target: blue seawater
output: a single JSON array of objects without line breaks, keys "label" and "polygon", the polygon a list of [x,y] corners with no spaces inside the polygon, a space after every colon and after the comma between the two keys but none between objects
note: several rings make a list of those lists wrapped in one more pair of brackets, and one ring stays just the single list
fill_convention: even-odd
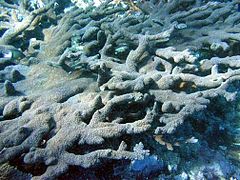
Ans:
[{"label": "blue seawater", "polygon": [[157,156],[153,155],[149,156],[146,156],[144,159],[140,160],[136,160],[132,161],[130,168],[132,172],[138,173],[142,173],[144,175],[149,175],[154,172],[162,170],[164,167],[164,163],[163,161],[158,159]]}]

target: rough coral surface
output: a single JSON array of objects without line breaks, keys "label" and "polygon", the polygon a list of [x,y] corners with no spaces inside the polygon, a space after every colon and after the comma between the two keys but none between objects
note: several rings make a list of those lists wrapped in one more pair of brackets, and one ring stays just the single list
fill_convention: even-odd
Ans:
[{"label": "rough coral surface", "polygon": [[[216,110],[210,106],[218,99],[229,104],[237,99],[237,86],[240,79],[240,51],[232,49],[239,44],[239,14],[236,10],[236,2],[211,2],[205,3],[196,0],[181,0],[179,1],[147,1],[136,5],[139,12],[134,12],[129,7],[107,1],[94,8],[78,9],[70,4],[65,13],[58,12],[56,2],[52,1],[34,5],[1,3],[6,13],[14,13],[10,9],[16,9],[16,5],[25,7],[26,16],[18,22],[19,28],[12,30],[12,26],[4,26],[0,28],[6,30],[2,35],[0,41],[0,50],[4,56],[0,58],[0,163],[8,162],[17,166],[16,160],[25,165],[24,170],[28,173],[32,173],[34,179],[54,179],[68,173],[69,168],[74,166],[85,170],[98,167],[107,162],[118,160],[131,161],[144,158],[149,155],[149,148],[153,153],[164,152],[165,145],[169,151],[175,150],[170,143],[164,141],[164,137],[179,146],[179,152],[195,150],[196,153],[208,148],[200,131],[193,132],[194,126],[201,126],[205,134],[209,133],[205,124],[210,126],[213,121],[220,122],[220,118],[212,117]],[[179,159],[171,160],[166,152],[158,157],[168,159],[167,166],[167,171],[173,173],[176,164],[181,164]],[[187,136],[192,133],[199,136],[202,142],[197,145],[203,146],[197,150],[187,145],[198,143],[197,139],[193,138],[183,141],[179,134]],[[26,37],[29,43],[23,43],[25,48],[14,47],[15,43],[21,37]],[[29,38],[28,33],[31,29],[35,29],[40,22],[44,25],[36,32],[36,38]],[[1,22],[5,22],[14,15],[0,15]],[[38,172],[27,168],[40,165],[44,169]],[[52,22],[51,26],[43,23],[42,18],[47,18],[48,22]],[[202,55],[203,50],[208,52],[208,58]],[[182,133],[183,128],[188,128],[188,132]],[[231,172],[235,173],[235,169],[231,168]],[[166,168],[164,163],[160,168]],[[204,122],[199,122],[202,117]],[[159,151],[159,145],[163,145]],[[173,153],[171,157],[177,156]],[[59,2],[58,6],[63,5]]]}]

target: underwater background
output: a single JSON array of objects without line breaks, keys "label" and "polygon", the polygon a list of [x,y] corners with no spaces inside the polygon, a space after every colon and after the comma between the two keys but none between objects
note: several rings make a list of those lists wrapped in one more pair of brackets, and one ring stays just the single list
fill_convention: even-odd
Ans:
[{"label": "underwater background", "polygon": [[137,0],[0,0],[0,176],[0,180],[55,179],[63,180],[92,179],[145,179],[178,180],[240,180],[240,7],[240,1],[236,0]]}]

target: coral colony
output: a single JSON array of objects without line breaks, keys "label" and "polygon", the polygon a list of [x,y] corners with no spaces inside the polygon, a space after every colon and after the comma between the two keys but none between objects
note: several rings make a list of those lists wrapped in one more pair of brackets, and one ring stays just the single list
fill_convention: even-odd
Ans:
[{"label": "coral colony", "polygon": [[240,83],[240,24],[239,1],[165,0],[136,1],[128,0],[85,1],[81,0],[0,0],[0,164],[0,179],[38,179],[42,180],[55,179],[168,179],[184,180],[209,179],[240,179],[240,101],[239,97]]}]

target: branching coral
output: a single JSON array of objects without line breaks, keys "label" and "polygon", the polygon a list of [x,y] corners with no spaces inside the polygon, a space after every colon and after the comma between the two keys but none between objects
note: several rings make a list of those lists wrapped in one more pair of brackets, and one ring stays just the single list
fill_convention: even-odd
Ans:
[{"label": "branching coral", "polygon": [[[234,100],[235,93],[227,92],[227,86],[234,81],[239,80],[239,70],[230,69],[226,72],[219,73],[216,65],[219,63],[224,63],[224,59],[215,60],[215,64],[209,67],[209,69],[203,69],[204,65],[209,60],[203,60],[199,62],[203,67],[195,66],[191,56],[185,56],[185,51],[182,53],[177,53],[178,57],[185,57],[181,60],[186,62],[185,66],[177,66],[184,62],[178,60],[174,66],[165,60],[158,57],[154,57],[154,61],[141,68],[140,71],[135,73],[126,71],[128,68],[117,70],[112,69],[113,74],[109,81],[100,87],[103,91],[107,89],[124,93],[128,92],[137,91],[145,92],[149,90],[150,94],[154,96],[156,101],[162,104],[161,111],[163,114],[160,120],[161,123],[165,123],[165,126],[156,129],[156,133],[159,133],[160,128],[164,132],[171,133],[187,118],[197,112],[204,110],[210,102],[209,100],[217,96],[223,96],[230,101]],[[174,51],[171,53],[166,53],[167,48],[161,55],[162,50],[160,49],[156,51],[157,55],[167,59],[174,58]],[[205,76],[199,76],[198,73],[210,73]],[[239,64],[239,59],[236,61],[232,63],[235,64]],[[166,54],[172,54],[172,57],[164,56]],[[211,67],[211,73],[207,72]],[[238,57],[232,57],[236,59]],[[210,60],[210,63],[214,60]],[[232,68],[238,67],[238,65],[234,67]],[[164,70],[157,70],[162,69]]]},{"label": "branching coral", "polygon": [[[165,3],[162,1],[158,4],[154,4],[150,3],[151,10],[149,12],[155,23],[164,25],[171,23],[175,21],[186,24],[187,29],[180,31],[177,38],[178,42],[173,39],[173,44],[179,43],[178,48],[182,49],[187,47],[196,48],[198,49],[203,47],[205,48],[209,48],[209,50],[215,52],[224,51],[229,52],[231,48],[234,44],[239,43],[239,14],[237,10],[237,0],[227,4],[218,2],[213,2],[211,1],[206,4],[200,1],[194,0],[183,0],[181,1],[172,1],[169,3]],[[147,3],[141,6],[148,5]],[[230,52],[231,55],[235,52]]]},{"label": "branching coral", "polygon": [[5,20],[1,26],[0,30],[6,30],[3,34],[0,40],[0,44],[3,45],[8,45],[12,43],[12,41],[15,41],[17,37],[23,33],[27,28],[30,28],[36,26],[40,20],[42,15],[48,11],[54,5],[54,1],[51,2],[45,6],[30,12],[28,10],[27,4],[25,1],[21,1],[18,8],[17,4],[12,5],[4,1],[2,3],[3,7],[10,8],[11,10],[6,9],[4,12],[6,13],[1,16]]},{"label": "branching coral", "polygon": [[[125,116],[121,120],[119,115],[116,120],[111,119],[113,109],[123,105],[140,104],[145,104],[148,100],[148,96],[140,93],[131,93],[119,96],[115,96],[104,105],[99,95],[91,101],[87,100],[93,96],[86,97],[85,93],[72,97],[63,103],[57,103],[57,101],[62,101],[74,91],[73,85],[70,91],[66,91],[69,84],[61,90],[68,93],[65,95],[59,92],[59,97],[53,97],[57,95],[57,91],[52,91],[45,96],[52,97],[45,102],[49,105],[39,105],[44,104],[43,100],[36,99],[32,104],[30,109],[24,108],[22,115],[17,118],[10,121],[5,121],[1,123],[1,162],[14,158],[19,154],[29,151],[24,158],[24,162],[29,163],[43,163],[48,166],[47,170],[40,178],[42,179],[55,177],[63,173],[67,170],[69,165],[77,165],[86,168],[96,165],[102,159],[137,159],[141,158],[145,155],[125,150],[126,146],[123,141],[117,151],[113,150],[105,144],[105,140],[113,137],[117,138],[125,134],[137,134],[145,131],[149,128],[154,116],[154,111],[148,111],[143,119],[137,120],[130,123],[123,123]],[[99,145],[103,146],[101,150],[93,150],[90,153],[88,149],[82,149],[79,155],[71,152],[71,148],[76,145],[80,147]],[[4,112],[10,111],[14,111],[15,107],[14,102],[10,102],[10,104],[5,106]],[[74,89],[79,93],[79,84]],[[18,122],[18,126],[16,127],[14,122]],[[73,102],[78,98],[78,102]],[[6,117],[10,113],[5,113]],[[71,83],[81,83],[78,79],[78,82]],[[36,148],[41,144],[42,147]],[[39,123],[41,120],[41,126]]]},{"label": "branching coral", "polygon": [[[204,4],[200,1],[190,0],[174,1],[146,2],[138,6],[144,11],[131,14],[125,11],[130,8],[104,2],[96,9],[89,7],[84,10],[74,8],[70,11],[60,15],[57,24],[43,29],[44,39],[36,39],[34,44],[30,43],[29,50],[39,64],[29,66],[34,70],[27,74],[24,80],[16,76],[16,70],[7,68],[8,64],[4,64],[0,73],[2,82],[10,86],[19,93],[4,95],[4,101],[1,105],[0,138],[0,162],[2,163],[18,159],[24,164],[39,165],[44,166],[46,171],[36,174],[35,179],[54,179],[67,172],[70,166],[78,166],[84,168],[91,168],[109,160],[129,160],[140,159],[149,154],[147,150],[142,149],[137,152],[139,140],[133,141],[135,135],[147,133],[151,138],[156,134],[171,134],[178,131],[179,127],[199,113],[207,113],[209,104],[216,98],[221,97],[228,101],[234,101],[236,96],[234,83],[240,81],[240,56],[213,57],[209,59],[199,59],[195,51],[207,47],[215,53],[221,48],[231,54],[229,48],[232,42],[239,41],[238,35],[239,15],[234,12],[236,3],[211,3]],[[9,33],[11,28],[4,33],[2,39],[4,46],[0,47],[11,52],[18,50],[13,47],[5,46],[33,24],[36,18],[53,7],[53,1],[50,4],[32,11],[29,15],[30,21],[18,32]],[[159,7],[160,11],[155,11],[152,5]],[[54,81],[45,81],[54,76]],[[215,29],[220,24],[221,29]],[[222,26],[221,22],[228,23]],[[222,15],[220,19],[217,13]]]}]

